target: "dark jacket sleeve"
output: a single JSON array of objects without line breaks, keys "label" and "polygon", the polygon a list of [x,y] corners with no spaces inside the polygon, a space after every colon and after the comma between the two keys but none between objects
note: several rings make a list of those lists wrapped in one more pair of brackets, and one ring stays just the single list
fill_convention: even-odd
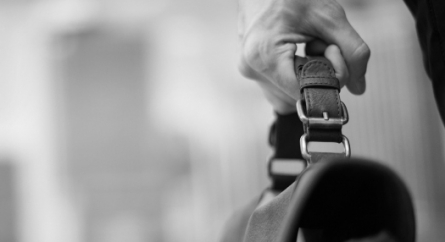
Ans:
[{"label": "dark jacket sleeve", "polygon": [[426,71],[429,77],[432,81],[435,98],[443,123],[445,124],[445,0],[404,0],[415,19],[418,37],[423,54],[423,60]]}]

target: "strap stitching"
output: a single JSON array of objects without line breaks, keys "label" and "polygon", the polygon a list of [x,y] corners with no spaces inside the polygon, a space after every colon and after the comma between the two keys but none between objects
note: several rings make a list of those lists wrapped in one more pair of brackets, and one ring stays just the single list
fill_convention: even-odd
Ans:
[{"label": "strap stitching", "polygon": [[[335,76],[335,73],[331,67],[324,62],[316,60],[314,61],[312,61],[308,63],[308,64],[303,67],[305,67],[303,72],[304,76],[305,77],[306,77],[305,75],[307,71],[308,68],[313,65],[320,64],[323,66],[327,67],[327,68],[330,73],[330,74]],[[315,77],[317,77],[316,75]]]},{"label": "strap stitching", "polygon": [[307,83],[303,83],[301,86],[303,87],[314,84],[325,84],[326,86],[337,87],[337,86],[336,84],[332,84],[325,82],[311,82]]},{"label": "strap stitching", "polygon": [[[310,62],[305,65],[303,71],[302,80],[305,78],[311,78],[330,79],[334,79],[335,77],[335,73],[333,69],[328,65],[325,62],[316,60]],[[317,75],[310,76],[306,76],[308,69],[308,68],[313,65],[321,65],[327,68],[327,69],[332,76],[315,76]],[[307,111],[307,115],[310,116],[312,108],[311,103],[311,95],[309,91],[304,91],[306,101],[308,102],[308,106],[309,108]],[[337,89],[335,95],[336,96],[337,104],[337,109],[338,115],[340,118],[340,102],[338,93]],[[304,83],[301,85],[302,87],[313,84],[330,84],[326,82],[311,82],[309,83]],[[328,85],[331,86],[337,87],[336,85]]]},{"label": "strap stitching", "polygon": [[340,99],[338,94],[338,90],[336,90],[335,94],[337,101],[337,106],[338,116],[341,117],[340,110]]},{"label": "strap stitching", "polygon": [[[330,84],[329,82],[307,82],[303,83],[303,85],[310,84]],[[335,85],[333,84],[331,84],[331,85]]]},{"label": "strap stitching", "polygon": [[303,79],[306,78],[313,78],[328,79],[336,79],[336,77],[328,76],[304,76]]},{"label": "strap stitching", "polygon": [[307,106],[309,107],[307,111],[307,115],[310,116],[312,108],[311,103],[310,96],[310,92],[305,90],[305,92],[304,90],[306,102],[308,102],[308,105]]}]

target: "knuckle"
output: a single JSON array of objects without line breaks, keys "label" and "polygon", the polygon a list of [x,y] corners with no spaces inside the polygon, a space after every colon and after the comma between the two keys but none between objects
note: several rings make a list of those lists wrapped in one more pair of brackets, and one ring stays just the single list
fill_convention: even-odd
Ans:
[{"label": "knuckle", "polygon": [[346,19],[346,14],[343,8],[340,4],[335,1],[324,1],[322,2],[323,6],[317,9],[321,10],[319,12],[320,15],[330,22],[332,21],[337,22],[335,21]]},{"label": "knuckle", "polygon": [[243,76],[248,78],[253,79],[256,77],[254,67],[255,69],[259,68],[255,66],[259,65],[258,64],[259,53],[253,43],[250,44],[244,44],[243,47],[241,57],[238,66],[238,68],[240,72]]},{"label": "knuckle", "polygon": [[251,77],[251,73],[256,70],[261,73],[265,72],[269,67],[270,63],[269,58],[270,60],[269,49],[270,49],[269,44],[269,38],[259,38],[255,36],[250,36],[246,36],[246,37],[242,47],[241,66],[242,74],[247,77]]},{"label": "knuckle", "polygon": [[[312,7],[312,14],[309,15],[309,22],[313,24],[316,29],[322,29],[318,31],[324,31],[328,29],[332,30],[344,28],[347,23],[346,13],[341,5],[334,1],[322,1],[319,5]],[[317,33],[322,34],[324,33]]]},{"label": "knuckle", "polygon": [[330,11],[331,16],[335,19],[346,19],[346,15],[345,11],[341,5],[336,2],[332,1],[330,1],[329,7],[328,7]]},{"label": "knuckle", "polygon": [[244,59],[245,58],[241,58],[241,59],[238,64],[238,69],[242,76],[243,76],[250,79],[255,79],[256,75],[254,70],[248,65]]},{"label": "knuckle", "polygon": [[241,74],[245,77],[252,79],[258,80],[262,77],[273,76],[277,72],[277,67],[284,59],[289,60],[287,59],[293,60],[296,50],[296,44],[288,41],[289,36],[280,34],[274,36],[266,35],[259,33],[248,33],[243,40],[241,56],[238,67]]}]

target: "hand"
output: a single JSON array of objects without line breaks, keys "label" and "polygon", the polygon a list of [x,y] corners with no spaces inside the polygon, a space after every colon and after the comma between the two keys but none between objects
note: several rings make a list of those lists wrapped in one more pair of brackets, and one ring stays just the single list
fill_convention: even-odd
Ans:
[{"label": "hand", "polygon": [[276,111],[283,114],[295,111],[295,103],[300,94],[294,67],[305,62],[304,58],[294,56],[297,48],[295,43],[306,43],[305,54],[315,56],[319,55],[324,56],[331,61],[342,86],[346,85],[350,92],[356,94],[363,94],[366,88],[365,77],[367,65],[370,55],[370,51],[367,45],[349,23],[342,7],[334,0],[240,0],[239,23],[239,32],[242,44],[242,53],[239,68],[242,74],[246,77],[257,81]]}]

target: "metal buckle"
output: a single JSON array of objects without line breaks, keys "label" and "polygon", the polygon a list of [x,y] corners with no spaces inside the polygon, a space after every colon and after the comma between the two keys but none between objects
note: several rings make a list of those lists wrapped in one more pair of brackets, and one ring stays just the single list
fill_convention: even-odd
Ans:
[{"label": "metal buckle", "polygon": [[347,109],[344,103],[342,101],[341,104],[342,108],[343,116],[342,118],[329,118],[327,114],[328,113],[324,113],[323,118],[308,118],[304,113],[302,104],[303,100],[298,100],[296,104],[296,106],[299,117],[303,124],[310,126],[308,127],[317,128],[340,128],[348,122],[349,118]]},{"label": "metal buckle", "polygon": [[[307,149],[307,134],[303,134],[300,139],[300,145],[301,151],[303,158],[307,160],[309,163],[311,156]],[[342,138],[342,144],[344,145],[345,151],[345,156],[349,159],[351,154],[350,149],[350,145],[349,141],[347,137],[343,135]]]}]

